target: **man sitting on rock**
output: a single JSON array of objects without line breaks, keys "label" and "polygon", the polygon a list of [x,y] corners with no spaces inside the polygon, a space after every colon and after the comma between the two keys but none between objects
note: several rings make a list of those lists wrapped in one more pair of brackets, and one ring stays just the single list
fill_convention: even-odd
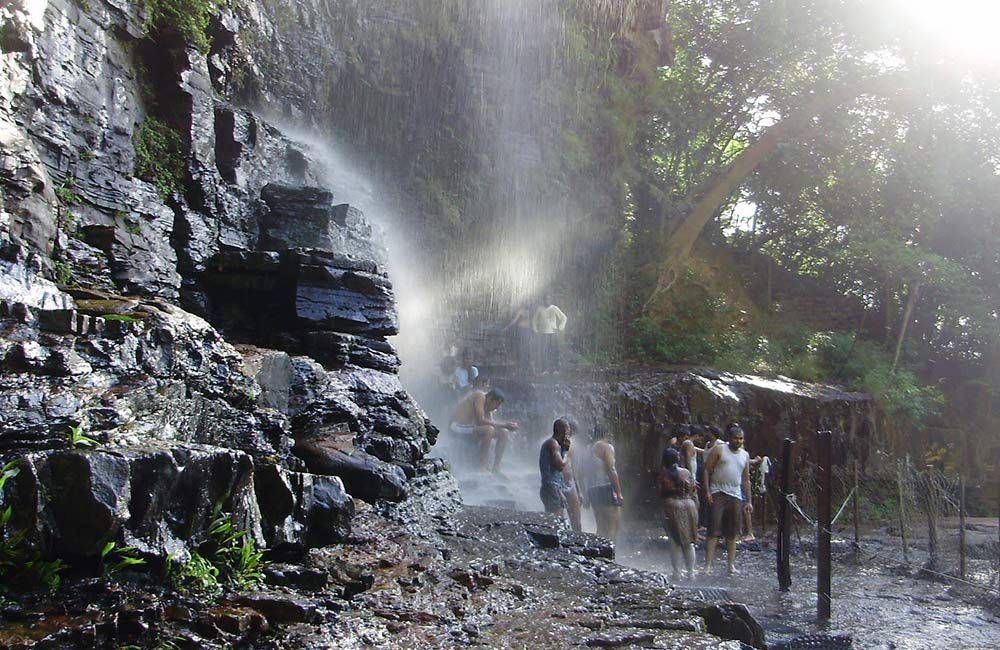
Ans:
[{"label": "man sitting on rock", "polygon": [[495,388],[485,392],[475,389],[457,405],[449,429],[452,433],[461,438],[478,442],[480,446],[479,465],[484,472],[489,468],[488,462],[492,443],[496,441],[492,472],[504,479],[500,469],[504,452],[508,443],[510,432],[517,431],[519,426],[516,422],[502,422],[493,420],[491,416],[504,402],[505,396],[501,390]]}]

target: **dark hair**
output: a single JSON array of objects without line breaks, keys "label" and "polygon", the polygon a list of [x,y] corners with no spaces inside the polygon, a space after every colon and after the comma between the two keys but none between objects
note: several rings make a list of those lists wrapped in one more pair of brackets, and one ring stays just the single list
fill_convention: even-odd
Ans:
[{"label": "dark hair", "polygon": [[676,434],[677,437],[689,437],[691,434],[691,426],[688,424],[682,424],[677,427]]},{"label": "dark hair", "polygon": [[464,347],[461,353],[461,356],[463,359],[467,357],[472,358],[473,356],[472,349],[469,347]]},{"label": "dark hair", "polygon": [[729,427],[727,432],[730,437],[735,434],[737,434],[745,436],[744,430],[738,425],[734,424]]},{"label": "dark hair", "polygon": [[705,427],[701,425],[691,425],[691,435],[694,436],[698,435],[703,436],[705,435]]},{"label": "dark hair", "polygon": [[666,470],[668,475],[675,484],[680,484],[680,480],[678,464],[680,457],[678,450],[672,447],[667,447],[662,454],[661,463]]},{"label": "dark hair", "polygon": [[553,435],[562,432],[569,432],[569,425],[567,421],[562,418],[557,418],[553,423]]},{"label": "dark hair", "polygon": [[497,388],[491,388],[486,394],[486,398],[489,398],[501,404],[505,401],[506,397],[504,393],[501,389]]},{"label": "dark hair", "polygon": [[565,420],[568,426],[571,433],[577,433],[580,429],[578,422],[570,416],[563,416],[561,419]]},{"label": "dark hair", "polygon": [[716,425],[708,425],[707,430],[713,434],[717,438],[722,438],[723,434],[722,430]]}]

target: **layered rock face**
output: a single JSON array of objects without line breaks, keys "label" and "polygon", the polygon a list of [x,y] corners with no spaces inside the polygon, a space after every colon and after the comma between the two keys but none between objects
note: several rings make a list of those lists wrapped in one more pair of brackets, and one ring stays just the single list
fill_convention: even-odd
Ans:
[{"label": "layered rock face", "polygon": [[[11,527],[28,532],[27,543],[54,555],[92,557],[110,540],[136,547],[149,557],[183,554],[204,540],[207,525],[220,512],[274,552],[292,556],[348,537],[355,498],[404,500],[414,479],[446,471],[423,460],[437,433],[398,380],[399,359],[387,339],[399,329],[380,234],[363,215],[318,186],[325,176],[311,154],[257,114],[228,105],[214,90],[207,57],[167,29],[148,37],[141,3],[55,1],[47,3],[8,3],[0,12],[4,27],[0,65],[0,330],[0,458],[18,460],[19,474],[8,482],[1,503],[12,507]],[[173,178],[148,174],[149,125],[156,122],[177,134],[182,169]],[[217,48],[231,42],[239,25],[223,15],[212,27]],[[71,448],[70,437],[83,434],[97,443]]]}]

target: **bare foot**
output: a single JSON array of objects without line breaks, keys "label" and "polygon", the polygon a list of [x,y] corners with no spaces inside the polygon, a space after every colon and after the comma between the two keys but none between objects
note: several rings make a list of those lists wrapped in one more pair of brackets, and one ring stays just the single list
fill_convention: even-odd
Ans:
[{"label": "bare foot", "polygon": [[731,577],[739,574],[739,572],[735,566],[730,566],[727,571],[727,575]]},{"label": "bare foot", "polygon": [[741,539],[742,542],[752,542],[756,541],[756,538],[751,534],[750,534],[743,536]]},{"label": "bare foot", "polygon": [[507,476],[498,468],[494,467],[491,472],[496,478],[500,480],[505,481],[509,480]]}]

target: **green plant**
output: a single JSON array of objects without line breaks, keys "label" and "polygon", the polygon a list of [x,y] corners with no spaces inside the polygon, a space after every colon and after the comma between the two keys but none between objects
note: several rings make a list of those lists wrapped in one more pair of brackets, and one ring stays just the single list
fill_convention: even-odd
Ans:
[{"label": "green plant", "polygon": [[131,235],[138,235],[142,232],[139,224],[133,223],[128,223],[125,228],[127,233]]},{"label": "green plant", "polygon": [[175,32],[203,53],[207,53],[211,45],[207,34],[207,30],[211,17],[218,7],[220,0],[141,0],[147,12],[145,27],[147,32],[154,31],[162,33]]},{"label": "green plant", "polygon": [[81,161],[88,162],[92,161],[97,157],[93,150],[88,149],[80,152],[79,157]]},{"label": "green plant", "polygon": [[167,558],[164,571],[164,578],[169,587],[175,591],[182,593],[197,594],[213,597],[218,595],[221,591],[221,585],[219,581],[219,571],[211,562],[196,551],[192,551],[189,560],[178,562],[173,553]]},{"label": "green plant", "polygon": [[130,323],[135,323],[140,321],[140,319],[126,314],[105,314],[100,317],[107,321],[118,321]]},{"label": "green plant", "polygon": [[68,430],[68,442],[70,448],[92,447],[99,443],[98,441],[85,435],[82,426],[70,426]]},{"label": "green plant", "polygon": [[68,174],[63,183],[54,188],[54,192],[59,201],[64,205],[69,206],[74,206],[79,204],[83,198],[73,190],[77,181],[74,176]]},{"label": "green plant", "polygon": [[[63,561],[57,559],[50,561],[43,560],[39,552],[25,547],[24,540],[26,534],[24,530],[7,531],[13,512],[12,505],[0,511],[0,600],[4,593],[14,588],[33,589],[40,585],[52,593],[58,588],[61,579],[60,575],[64,567]],[[20,471],[15,460],[5,464],[0,472],[0,491],[8,480],[18,475]]]},{"label": "green plant", "polygon": [[71,283],[73,278],[72,268],[63,260],[54,260],[52,264],[53,279],[57,285],[67,285]]},{"label": "green plant", "polygon": [[131,567],[140,566],[146,564],[146,559],[137,556],[137,548],[130,546],[118,547],[114,541],[106,543],[101,552],[101,559],[104,576],[109,577],[122,570]]},{"label": "green plant", "polygon": [[219,515],[209,527],[209,539],[214,548],[211,557],[223,580],[235,588],[240,590],[249,588],[261,583],[263,579],[263,570],[266,565],[263,559],[263,551],[256,550],[255,544],[246,531],[234,530],[231,521],[223,515]]},{"label": "green plant", "polygon": [[153,116],[147,116],[136,133],[134,147],[136,156],[135,175],[154,184],[162,199],[166,199],[174,192],[181,189],[186,167],[183,143],[179,132],[165,122]]}]

